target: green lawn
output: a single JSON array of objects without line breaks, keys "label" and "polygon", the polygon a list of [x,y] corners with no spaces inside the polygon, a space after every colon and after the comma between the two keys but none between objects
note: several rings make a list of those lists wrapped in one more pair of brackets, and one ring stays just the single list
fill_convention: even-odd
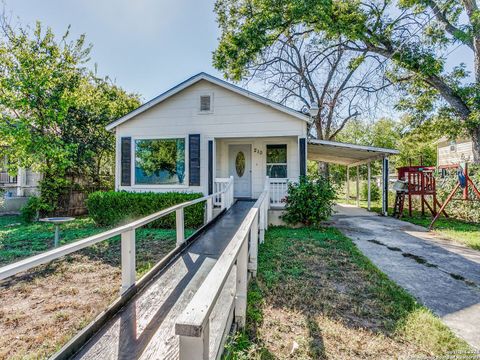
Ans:
[{"label": "green lawn", "polygon": [[[480,250],[480,224],[467,222],[460,220],[441,216],[435,223],[433,231],[447,238],[456,242],[461,243],[473,249]],[[428,228],[432,220],[432,218],[427,210],[426,216],[422,216],[421,212],[417,210],[413,211],[412,218],[408,214],[408,210],[404,209],[404,215],[401,220],[405,221]],[[378,202],[372,202],[371,207],[371,211],[379,213],[381,212],[381,204]],[[367,208],[367,201],[360,201],[360,207]],[[357,203],[352,199],[349,204],[354,205]],[[339,203],[345,203],[345,200],[339,200]]]},{"label": "green lawn", "polygon": [[[0,266],[52,249],[54,244],[54,225],[41,222],[24,223],[19,216],[0,216]],[[157,260],[150,252],[160,242],[164,245],[174,246],[175,230],[167,229],[154,229],[142,228],[137,230],[137,273],[142,274],[152,266],[152,261]],[[60,244],[63,245],[99,233],[108,229],[107,227],[98,227],[89,217],[84,217],[65,224],[61,225]],[[100,256],[114,265],[119,265],[120,250],[119,245],[120,236],[109,239],[83,251],[96,256]],[[186,236],[190,235],[194,231],[186,229]]]},{"label": "green lawn", "polygon": [[[24,223],[20,216],[0,216],[0,265],[4,265],[11,262],[40,253],[53,248],[54,242],[54,225],[41,222]],[[90,236],[105,230],[106,228],[97,227],[90,218],[79,218],[72,222],[61,225],[61,245],[66,244],[79,239]]]},{"label": "green lawn", "polygon": [[308,228],[296,229],[273,227],[267,232],[265,243],[260,246],[259,255],[258,278],[250,283],[248,296],[247,325],[245,330],[234,335],[228,344],[226,359],[357,359],[422,358],[451,354],[456,351],[468,349],[467,345],[459,339],[435,316],[401,288],[391,281],[366,258],[349,239],[333,228],[313,229]]}]

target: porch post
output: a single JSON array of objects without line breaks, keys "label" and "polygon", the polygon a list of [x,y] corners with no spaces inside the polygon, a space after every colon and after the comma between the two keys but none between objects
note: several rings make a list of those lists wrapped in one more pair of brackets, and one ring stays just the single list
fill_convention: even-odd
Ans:
[{"label": "porch post", "polygon": [[359,185],[359,165],[357,165],[356,170],[356,206],[358,207],[360,206],[360,202]]},{"label": "porch post", "polygon": [[388,216],[388,176],[389,172],[388,168],[389,162],[387,157],[384,157],[382,163],[382,196],[382,213],[384,216]]},{"label": "porch post", "polygon": [[299,163],[300,171],[300,177],[305,177],[307,174],[307,150],[306,139],[304,138],[299,138],[299,155],[300,165]]},{"label": "porch post", "polygon": [[16,188],[17,196],[19,197],[23,197],[24,195],[24,188],[26,184],[26,171],[24,168],[18,167],[17,174],[17,190]]},{"label": "porch post", "polygon": [[345,193],[347,204],[349,203],[350,194],[349,189],[349,167],[347,164],[346,169],[346,195]]},{"label": "porch post", "polygon": [[370,212],[371,208],[371,165],[370,160],[367,165],[367,174],[368,172],[367,178],[368,186],[367,184],[368,189],[367,202],[367,208]]}]

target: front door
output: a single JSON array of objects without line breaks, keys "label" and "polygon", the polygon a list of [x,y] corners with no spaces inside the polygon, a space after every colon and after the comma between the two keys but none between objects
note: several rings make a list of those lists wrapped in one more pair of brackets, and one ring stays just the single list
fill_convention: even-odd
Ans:
[{"label": "front door", "polygon": [[234,196],[241,198],[250,198],[251,196],[251,145],[229,145],[229,174],[234,176]]}]

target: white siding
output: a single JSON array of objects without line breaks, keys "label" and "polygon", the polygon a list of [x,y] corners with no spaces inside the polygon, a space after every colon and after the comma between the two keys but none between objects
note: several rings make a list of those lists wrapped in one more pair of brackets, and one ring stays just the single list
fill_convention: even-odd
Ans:
[{"label": "white siding", "polygon": [[[246,143],[252,143],[252,150],[255,146],[265,148],[266,142],[278,143],[276,140],[266,138],[289,136],[288,150],[289,156],[289,176],[298,176],[298,149],[297,138],[306,136],[306,122],[207,81],[202,80],[167,99],[161,103],[120,125],[116,129],[117,142],[116,171],[117,189],[141,191],[194,191],[207,192],[207,141],[217,138],[258,138]],[[201,187],[175,186],[176,187],[134,185],[130,187],[119,187],[120,172],[120,137],[131,136],[133,140],[141,138],[188,137],[188,134],[201,134]],[[254,185],[254,195],[258,193],[258,185],[262,176],[266,176],[263,168],[265,160],[257,159],[256,154],[252,153],[253,160],[252,177]],[[204,114],[199,111],[199,103],[200,95],[212,95],[212,112]],[[188,184],[188,140],[185,152],[187,156],[186,163],[186,184]],[[216,148],[217,157],[226,150],[219,148],[217,143]],[[132,163],[132,183],[134,180]]]},{"label": "white siding", "polygon": [[469,162],[473,161],[473,145],[472,141],[464,139],[465,140],[458,140],[453,151],[449,141],[444,141],[440,142],[437,146],[438,155],[438,166],[457,164],[461,162]]}]

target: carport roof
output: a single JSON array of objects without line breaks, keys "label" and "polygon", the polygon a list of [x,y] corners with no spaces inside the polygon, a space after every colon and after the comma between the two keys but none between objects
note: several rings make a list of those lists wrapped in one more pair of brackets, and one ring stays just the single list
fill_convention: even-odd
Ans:
[{"label": "carport roof", "polygon": [[353,166],[359,165],[393,155],[398,154],[398,150],[345,143],[324,140],[308,139],[308,159],[312,160],[344,165]]}]

